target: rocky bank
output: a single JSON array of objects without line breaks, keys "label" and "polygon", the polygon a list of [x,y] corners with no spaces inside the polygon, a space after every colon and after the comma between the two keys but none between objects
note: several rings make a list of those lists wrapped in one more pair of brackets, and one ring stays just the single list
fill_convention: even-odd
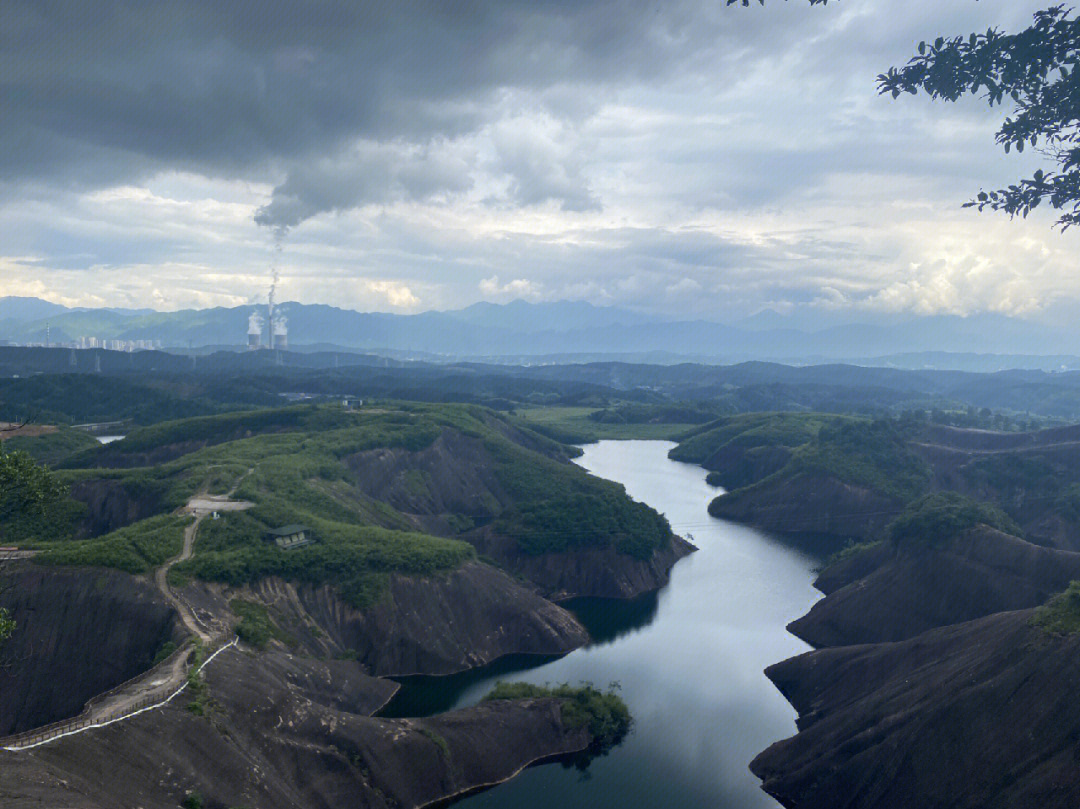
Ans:
[{"label": "rocky bank", "polygon": [[423,806],[508,779],[533,761],[583,750],[592,742],[587,729],[564,724],[559,699],[493,702],[423,719],[380,719],[369,715],[393,695],[394,684],[364,675],[354,663],[296,658],[278,653],[251,654],[229,649],[205,672],[211,708],[204,717],[186,711],[183,700],[114,725],[91,730],[27,752],[0,752],[0,804],[10,809],[62,806],[72,809],[114,809],[118,807],[174,809],[191,793],[199,794],[205,807],[257,806],[261,809],[327,809],[346,805],[382,809]]},{"label": "rocky bank", "polygon": [[1075,698],[1075,684],[1080,676],[1080,635],[1055,636],[1031,625],[1032,610],[999,613],[968,622],[935,629],[901,642],[838,647],[808,653],[768,668],[766,673],[799,712],[799,734],[772,746],[752,761],[751,770],[763,779],[763,787],[785,806],[803,809],[909,809],[914,806],[965,809],[1064,809],[1080,804],[1080,767],[1076,766],[1080,740],[1080,703]]}]

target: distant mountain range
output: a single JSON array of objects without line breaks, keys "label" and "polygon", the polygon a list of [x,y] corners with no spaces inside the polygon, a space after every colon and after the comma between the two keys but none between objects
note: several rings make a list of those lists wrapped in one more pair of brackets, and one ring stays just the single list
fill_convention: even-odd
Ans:
[{"label": "distant mountain range", "polygon": [[[804,313],[798,321],[767,311],[733,325],[701,320],[666,319],[611,307],[601,307],[582,302],[531,303],[516,301],[506,304],[479,303],[460,310],[409,315],[358,312],[322,305],[283,303],[289,322],[289,345],[294,350],[332,349],[431,358],[526,362],[579,361],[609,359],[671,363],[686,361],[722,363],[764,359],[799,364],[837,361],[915,369],[930,368],[990,371],[1011,368],[1056,370],[1080,368],[1080,330],[994,314],[900,318],[893,316],[874,323],[847,322],[815,328]],[[151,310],[68,308],[35,298],[0,297],[0,339],[15,343],[69,343],[84,337],[114,340],[151,340],[173,349],[242,348],[252,306],[159,312]]]}]

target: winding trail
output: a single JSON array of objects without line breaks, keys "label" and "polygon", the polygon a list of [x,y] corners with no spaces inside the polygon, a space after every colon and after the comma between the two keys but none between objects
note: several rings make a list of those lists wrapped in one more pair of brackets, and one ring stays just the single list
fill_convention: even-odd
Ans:
[{"label": "winding trail", "polygon": [[[186,643],[178,651],[143,674],[90,700],[83,712],[69,721],[70,727],[65,728],[65,722],[58,723],[42,738],[29,743],[4,746],[6,750],[24,750],[94,727],[100,727],[165,704],[170,701],[186,687],[192,647]],[[202,644],[204,648],[215,650],[202,664],[200,670],[226,648],[235,644],[236,640],[225,643],[232,631],[228,624],[211,618],[209,623],[203,620],[169,584],[167,575],[173,566],[192,557],[199,526],[203,519],[215,512],[243,510],[252,506],[250,502],[233,500],[232,496],[245,478],[253,472],[253,468],[242,475],[225,495],[196,494],[179,512],[192,515],[194,519],[185,529],[181,553],[157,569],[153,575],[156,586],[177,612],[185,626]],[[32,735],[32,731],[20,736]]]},{"label": "winding trail", "polygon": [[243,510],[252,507],[252,502],[231,499],[243,481],[255,468],[249,468],[224,495],[207,495],[203,493],[193,495],[181,512],[193,515],[194,521],[185,529],[182,550],[180,554],[167,562],[155,571],[155,583],[164,596],[176,610],[186,627],[205,644],[209,644],[219,637],[228,632],[228,627],[211,618],[212,625],[202,620],[190,606],[173,590],[168,581],[168,574],[173,566],[192,557],[199,526],[202,520],[212,513]]}]

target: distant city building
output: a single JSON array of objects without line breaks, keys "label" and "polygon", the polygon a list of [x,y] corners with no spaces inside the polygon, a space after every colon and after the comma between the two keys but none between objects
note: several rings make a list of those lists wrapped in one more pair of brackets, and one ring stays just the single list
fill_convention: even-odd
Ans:
[{"label": "distant city building", "polygon": [[81,337],[73,342],[57,343],[67,348],[89,349],[96,348],[103,348],[109,351],[151,351],[161,348],[161,340],[107,340],[94,337]]}]

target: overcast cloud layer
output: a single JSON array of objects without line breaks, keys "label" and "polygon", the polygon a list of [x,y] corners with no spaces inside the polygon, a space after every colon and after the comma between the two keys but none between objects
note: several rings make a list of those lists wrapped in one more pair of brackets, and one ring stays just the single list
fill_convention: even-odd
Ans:
[{"label": "overcast cloud layer", "polygon": [[725,7],[720,0],[674,0],[665,3],[495,2],[294,3],[181,0],[82,3],[5,1],[0,12],[0,295],[36,295],[67,304],[176,308],[242,304],[264,295],[277,240],[284,298],[369,310],[450,308],[481,300],[576,298],[665,313],[731,319],[765,308],[917,313],[997,311],[1027,315],[1080,296],[1076,234],[1051,230],[1049,214],[1021,222],[959,208],[980,187],[1010,182],[1031,167],[1031,157],[1005,157],[992,141],[999,117],[977,100],[951,105],[876,96],[875,75],[909,58],[919,40],[999,26],[1021,28],[1044,2],[1021,0],[850,0],[812,8],[798,0],[753,8]]}]

